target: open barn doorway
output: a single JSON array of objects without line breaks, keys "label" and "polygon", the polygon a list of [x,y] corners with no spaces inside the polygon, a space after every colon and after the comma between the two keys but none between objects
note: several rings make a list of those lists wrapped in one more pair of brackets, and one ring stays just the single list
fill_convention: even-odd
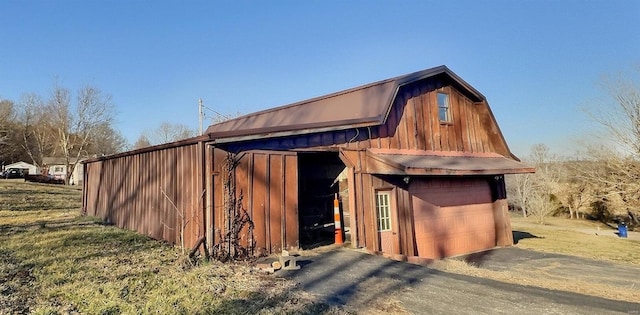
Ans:
[{"label": "open barn doorway", "polygon": [[[344,196],[346,192],[346,178],[341,181],[345,165],[340,159],[337,152],[315,152],[311,153],[299,153],[298,157],[299,177],[299,211],[300,243],[301,248],[306,249],[332,244],[335,240],[334,211],[334,201],[335,195]],[[346,229],[344,218],[341,225]]]}]

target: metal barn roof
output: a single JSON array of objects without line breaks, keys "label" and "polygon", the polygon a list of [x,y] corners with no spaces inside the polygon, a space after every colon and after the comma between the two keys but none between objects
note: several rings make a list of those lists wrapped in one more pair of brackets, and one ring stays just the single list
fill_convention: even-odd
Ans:
[{"label": "metal barn roof", "polygon": [[297,131],[304,133],[378,125],[384,123],[400,86],[439,75],[445,75],[466,92],[476,101],[481,101],[485,99],[483,95],[443,65],[441,66],[412,73],[311,99],[254,113],[210,126],[206,132],[212,139],[231,138],[237,138],[232,140],[244,140],[248,138],[284,135],[288,132]]}]

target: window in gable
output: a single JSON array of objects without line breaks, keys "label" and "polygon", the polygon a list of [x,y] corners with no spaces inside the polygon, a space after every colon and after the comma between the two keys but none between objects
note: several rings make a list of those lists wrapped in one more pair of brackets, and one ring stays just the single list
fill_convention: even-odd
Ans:
[{"label": "window in gable", "polygon": [[439,120],[442,122],[451,122],[451,113],[449,101],[449,95],[444,93],[437,93],[437,100],[438,108]]}]

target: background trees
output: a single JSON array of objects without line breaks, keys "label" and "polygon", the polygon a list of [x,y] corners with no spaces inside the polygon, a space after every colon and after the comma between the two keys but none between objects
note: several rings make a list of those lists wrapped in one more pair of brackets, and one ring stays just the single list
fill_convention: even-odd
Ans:
[{"label": "background trees", "polygon": [[508,196],[512,204],[520,209],[525,217],[529,215],[534,216],[539,223],[544,223],[545,219],[557,211],[559,204],[557,196],[559,189],[560,174],[558,167],[558,159],[551,154],[549,148],[543,144],[537,144],[532,147],[530,155],[525,159],[525,163],[530,164],[536,167],[536,173],[532,174],[519,174],[508,176],[507,179]]},{"label": "background trees", "polygon": [[512,204],[521,209],[524,215],[535,214],[537,218],[556,213],[566,213],[571,218],[590,218],[609,223],[623,222],[633,227],[639,225],[638,218],[640,214],[640,83],[640,67],[635,72],[625,73],[606,78],[602,82],[601,87],[608,97],[586,110],[587,115],[591,118],[597,131],[595,135],[589,135],[588,139],[597,139],[598,143],[585,143],[574,159],[561,159],[551,158],[543,145],[535,145],[528,160],[538,168],[536,173],[508,177],[509,198]]},{"label": "background trees", "polygon": [[155,145],[172,142],[196,136],[196,131],[183,124],[176,123],[176,124],[164,121],[158,127],[152,130],[147,130],[142,133],[136,141],[133,146],[134,149]]},{"label": "background trees", "polygon": [[64,157],[67,163],[67,182],[77,164],[80,159],[94,155],[110,154],[122,151],[126,146],[126,140],[113,125],[115,113],[110,95],[104,93],[98,88],[88,85],[84,86],[77,90],[75,94],[69,89],[60,85],[56,81],[46,99],[34,93],[28,93],[23,95],[18,103],[8,100],[0,101],[0,160],[4,165],[21,160],[30,162],[40,167],[45,156]]}]

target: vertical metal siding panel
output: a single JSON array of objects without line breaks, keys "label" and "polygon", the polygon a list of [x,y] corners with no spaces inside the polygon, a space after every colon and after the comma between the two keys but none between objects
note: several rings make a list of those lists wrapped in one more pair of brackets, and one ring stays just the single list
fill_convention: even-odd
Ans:
[{"label": "vertical metal siding panel", "polygon": [[283,200],[281,199],[283,190],[285,189],[283,179],[283,168],[284,156],[282,155],[270,154],[268,163],[270,167],[269,176],[269,208],[269,229],[271,248],[271,252],[280,252],[282,248],[282,211]]},{"label": "vertical metal siding panel", "polygon": [[178,213],[179,209],[177,209],[172,205],[170,201],[174,203],[178,202],[174,187],[176,186],[175,178],[176,160],[176,152],[172,150],[162,150],[165,152],[162,170],[163,170],[163,186],[169,198],[167,198],[165,205],[165,210],[169,216],[170,225],[173,229],[173,233],[170,234],[171,240],[174,244],[179,244],[180,225],[178,217]]},{"label": "vertical metal siding panel", "polygon": [[404,149],[415,149],[416,145],[415,130],[415,117],[413,114],[413,94],[413,87],[405,91],[402,98],[403,100],[398,108],[402,122],[403,127],[400,142],[400,146]]},{"label": "vertical metal siding panel", "polygon": [[388,119],[389,143],[389,148],[394,149],[398,149],[398,142],[397,138],[398,132],[398,121],[397,112],[394,107],[390,110]]},{"label": "vertical metal siding panel", "polygon": [[115,211],[116,201],[117,196],[114,189],[116,184],[114,181],[113,173],[115,172],[113,160],[108,160],[110,161],[105,161],[104,165],[105,169],[105,173],[107,180],[108,186],[105,187],[107,199],[107,210],[109,213],[110,218],[112,223],[118,226],[119,223],[118,220],[117,212]]},{"label": "vertical metal siding panel", "polygon": [[[178,225],[184,225],[184,243],[186,248],[188,248],[191,241],[193,231],[192,227],[194,224],[192,215],[193,210],[193,206],[190,201],[193,191],[189,181],[191,172],[193,172],[193,168],[190,170],[186,169],[184,161],[185,162],[189,153],[190,146],[185,146],[176,151],[176,163],[177,167],[174,168],[174,177],[176,178],[175,183],[173,188],[176,194],[176,198],[179,202],[178,206],[180,211],[181,218],[178,218]],[[196,163],[196,161],[192,161],[194,168]]]},{"label": "vertical metal siding panel", "polygon": [[264,204],[263,210],[264,208],[265,232],[265,246],[270,254],[273,250],[272,247],[270,227],[271,216],[270,213],[270,199],[269,201],[271,185],[270,176],[271,169],[270,162],[270,154],[264,154],[265,161],[265,165],[264,198],[263,200]]},{"label": "vertical metal siding panel", "polygon": [[462,128],[462,122],[461,117],[463,114],[463,109],[468,99],[458,92],[456,92],[457,97],[457,101],[454,106],[455,110],[454,111],[454,121],[455,137],[454,135],[455,143],[455,147],[456,151],[464,151],[464,142]]},{"label": "vertical metal siding panel", "polygon": [[436,98],[437,92],[433,88],[429,88],[430,92],[427,95],[427,109],[429,113],[431,130],[431,134],[432,150],[439,151],[441,150],[440,139],[440,126],[438,112],[437,102]]},{"label": "vertical metal siding panel", "polygon": [[93,194],[93,206],[95,210],[95,214],[105,220],[106,216],[102,210],[100,202],[101,202],[100,198],[101,194],[102,186],[104,182],[103,179],[102,161],[99,161],[94,163],[95,173],[97,178],[92,180],[96,188]]},{"label": "vertical metal siding panel", "polygon": [[469,136],[469,129],[467,124],[468,110],[471,105],[468,99],[465,99],[465,101],[460,103],[459,114],[459,118],[460,134],[460,138],[462,149],[462,151],[468,152],[471,151],[469,141],[470,137]]},{"label": "vertical metal siding panel", "polygon": [[155,151],[148,154],[148,159],[153,167],[148,169],[150,181],[148,188],[148,200],[150,205],[147,219],[151,229],[152,237],[157,239],[161,239],[163,235],[164,229],[162,220],[164,220],[160,206],[163,201],[162,196],[159,191],[160,187],[159,178],[161,172],[160,169],[161,165],[159,163],[160,151]]},{"label": "vertical metal siding panel", "polygon": [[295,155],[286,155],[284,158],[284,174],[285,172],[284,193],[285,208],[284,225],[286,226],[285,245],[288,249],[297,249],[299,245],[298,192],[298,157]]},{"label": "vertical metal siding panel", "polygon": [[459,124],[456,123],[458,114],[458,110],[460,101],[462,100],[459,94],[453,87],[446,88],[450,91],[450,95],[452,95],[452,101],[450,105],[451,109],[452,124],[450,126],[449,124],[448,141],[449,151],[459,151],[458,146],[459,143],[457,133],[457,129],[459,129]]},{"label": "vertical metal siding panel", "polygon": [[493,122],[489,117],[490,115],[488,111],[488,104],[485,102],[483,102],[481,108],[482,115],[480,121],[481,126],[483,131],[484,139],[484,146],[485,152],[494,152],[495,150],[493,145],[493,141],[491,141],[491,136],[488,131],[492,129],[492,126],[490,126]]},{"label": "vertical metal siding panel", "polygon": [[365,231],[366,247],[371,250],[378,250],[379,247],[377,239],[377,230],[375,221],[376,219],[375,212],[375,208],[373,202],[372,187],[372,176],[369,174],[363,174],[362,178],[363,180],[363,205],[364,211]]},{"label": "vertical metal siding panel", "polygon": [[168,201],[167,210],[171,213],[172,223],[175,233],[173,233],[174,241],[175,244],[180,244],[181,240],[181,232],[183,222],[181,216],[184,212],[184,210],[181,206],[179,196],[176,188],[181,184],[176,176],[177,170],[178,158],[180,151],[180,147],[175,149],[166,149],[167,154],[167,158],[165,162],[165,167],[162,169],[166,171],[165,184],[166,189],[170,192],[169,196],[175,205],[171,205]]},{"label": "vertical metal siding panel", "polygon": [[94,168],[94,163],[89,163],[85,164],[86,169],[85,170],[85,179],[83,183],[83,188],[85,196],[85,200],[83,201],[83,205],[87,215],[93,216],[94,209],[92,209],[92,204],[93,202],[91,194],[96,187],[94,185],[90,180],[96,176],[93,174]]},{"label": "vertical metal siding panel", "polygon": [[[122,196],[122,206],[124,214],[124,220],[128,230],[135,230],[136,228],[131,217],[132,211],[130,196],[132,192],[131,184],[132,178],[131,176],[122,176],[122,175],[118,177],[124,182],[124,188],[121,192]],[[122,159],[121,167],[123,174],[128,174],[129,164],[131,156],[127,156]]]},{"label": "vertical metal siding panel", "polygon": [[222,164],[224,160],[224,152],[214,147],[213,152],[212,166],[214,174],[210,175],[212,178],[213,198],[213,208],[210,210],[213,212],[214,236],[214,244],[219,244],[220,240],[218,231],[222,231],[224,227],[223,190],[223,177],[228,175],[222,173]]},{"label": "vertical metal siding panel", "polygon": [[215,186],[214,175],[214,165],[215,161],[214,152],[215,148],[202,143],[202,150],[204,150],[204,156],[203,163],[205,163],[204,174],[203,173],[205,184],[203,188],[206,189],[204,212],[205,219],[204,231],[207,241],[207,247],[210,251],[213,249],[213,245],[216,244],[214,228],[215,228],[215,204],[216,198],[214,190]]},{"label": "vertical metal siding panel", "polygon": [[357,199],[355,193],[355,176],[353,168],[349,167],[348,166],[347,171],[348,206],[350,220],[349,224],[351,237],[351,245],[354,249],[360,247],[360,240],[357,234],[359,230],[357,223],[360,219],[358,216],[358,212],[356,207],[357,203]]},{"label": "vertical metal siding panel", "polygon": [[267,217],[265,213],[266,207],[265,203],[266,195],[267,178],[266,165],[266,158],[264,154],[253,153],[253,168],[251,185],[252,187],[252,208],[254,224],[254,234],[259,248],[265,248],[269,253],[269,246],[266,233],[267,223]]},{"label": "vertical metal siding panel", "polygon": [[[181,199],[185,206],[186,218],[188,222],[187,228],[188,232],[185,243],[187,248],[191,248],[193,243],[195,243],[195,239],[197,232],[196,224],[197,226],[199,224],[197,215],[197,204],[195,204],[197,197],[195,197],[196,191],[195,182],[193,181],[198,170],[198,160],[193,150],[194,146],[185,146],[183,152],[181,163],[184,174],[177,174],[183,177],[184,183],[188,190],[187,194],[178,187],[177,186],[178,191],[183,195]],[[187,162],[191,160],[191,164]]]},{"label": "vertical metal siding panel", "polygon": [[420,93],[421,91],[420,100],[421,108],[420,112],[423,118],[422,124],[422,128],[424,128],[425,150],[434,150],[433,133],[433,127],[432,123],[433,119],[431,111],[431,106],[429,102],[429,98],[431,93],[429,80],[428,82],[421,86]]},{"label": "vertical metal siding panel", "polygon": [[486,130],[483,129],[482,118],[483,113],[482,109],[482,105],[476,107],[476,114],[475,118],[474,123],[476,127],[476,132],[479,149],[480,152],[487,152],[486,141]]},{"label": "vertical metal siding panel", "polygon": [[129,170],[129,177],[131,177],[132,184],[131,188],[130,195],[132,206],[130,210],[132,213],[132,217],[133,225],[136,226],[138,232],[142,234],[144,232],[141,228],[139,212],[140,199],[139,192],[139,186],[140,177],[139,170],[140,170],[138,161],[139,159],[139,155],[132,155],[131,158],[131,166]]},{"label": "vertical metal siding panel", "polygon": [[469,111],[469,114],[467,118],[467,125],[469,128],[471,141],[470,142],[472,152],[480,152],[479,148],[478,143],[477,129],[475,125],[475,118],[477,115],[477,110],[476,106],[472,106]]},{"label": "vertical metal siding panel", "polygon": [[189,219],[188,213],[190,212],[189,205],[185,203],[185,196],[190,192],[186,182],[184,170],[182,162],[186,147],[181,147],[174,150],[172,156],[172,164],[170,167],[170,173],[173,177],[169,179],[168,185],[170,185],[176,200],[175,202],[178,209],[176,212],[176,225],[178,232],[180,232],[180,229],[184,229],[182,237],[179,233],[176,236],[176,241],[180,242],[183,237],[184,246],[188,248],[188,243],[190,230],[188,224],[186,224]]},{"label": "vertical metal siding panel", "polygon": [[140,165],[141,186],[140,188],[142,201],[140,212],[141,210],[141,220],[142,230],[145,235],[150,236],[152,235],[152,229],[149,223],[149,217],[151,206],[148,196],[148,191],[151,184],[151,179],[149,174],[151,167],[151,161],[147,158],[145,154],[140,154],[138,158]]},{"label": "vertical metal siding panel", "polygon": [[416,256],[414,240],[415,239],[414,232],[413,216],[411,202],[411,198],[407,190],[403,188],[398,188],[398,194],[399,196],[398,205],[401,211],[402,215],[401,223],[400,227],[402,247],[402,253],[408,256]]},{"label": "vertical metal siding panel", "polygon": [[403,149],[408,148],[407,139],[407,124],[406,113],[405,111],[408,98],[407,91],[403,92],[405,93],[400,94],[393,106],[392,110],[396,112],[397,125],[395,137],[399,149]]},{"label": "vertical metal siding panel", "polygon": [[185,171],[184,176],[185,183],[188,187],[189,194],[183,196],[183,200],[188,209],[188,213],[187,217],[188,221],[189,232],[186,244],[187,248],[191,248],[195,243],[198,229],[196,226],[200,224],[197,210],[198,206],[196,202],[198,197],[196,197],[197,191],[196,182],[194,181],[199,170],[199,160],[195,151],[196,147],[191,145],[185,147],[185,153],[181,162],[182,166]]},{"label": "vertical metal siding panel", "polygon": [[[250,179],[250,174],[253,154],[249,153],[243,155],[236,168],[235,174],[236,182],[236,198],[242,198],[242,208],[246,210],[253,221],[252,196],[252,187]],[[226,220],[226,209],[224,209],[224,199],[221,202],[222,206],[222,218],[223,231],[228,231],[228,223]],[[245,227],[240,234],[244,245],[252,235],[248,235],[248,228]],[[224,188],[222,191],[222,195],[224,195]],[[222,168],[223,172],[224,168]],[[223,177],[227,175],[223,175]],[[226,196],[222,197],[226,198]]]},{"label": "vertical metal siding panel", "polygon": [[387,149],[390,147],[389,140],[390,134],[389,130],[390,128],[390,123],[388,118],[387,121],[379,127],[379,141],[378,147],[383,149]]},{"label": "vertical metal siding panel", "polygon": [[158,170],[157,176],[159,177],[159,181],[158,189],[160,190],[158,194],[161,198],[159,208],[161,215],[161,222],[166,225],[162,232],[162,239],[166,240],[169,242],[173,243],[172,230],[174,226],[168,211],[169,204],[167,201],[170,193],[166,189],[165,183],[166,171],[166,155],[165,150],[159,150],[158,155],[159,161],[157,170]]},{"label": "vertical metal siding panel", "polygon": [[411,149],[415,150],[417,148],[417,144],[415,123],[416,123],[414,111],[415,111],[415,98],[417,97],[417,93],[414,93],[416,87],[412,87],[414,88],[407,89],[406,95],[404,103],[404,113],[403,118],[406,132],[405,133],[406,140],[403,143],[406,149]]},{"label": "vertical metal siding panel", "polygon": [[357,236],[359,244],[357,245],[360,247],[366,247],[367,243],[365,236],[364,199],[365,197],[363,191],[363,173],[359,172],[355,174],[355,185],[356,189],[354,191],[356,206],[355,208],[357,213]]},{"label": "vertical metal siding panel", "polygon": [[415,149],[420,150],[426,150],[426,145],[425,124],[423,114],[423,107],[422,103],[423,91],[424,84],[419,84],[416,88],[413,99],[413,113],[415,122],[413,128],[415,133],[416,145]]}]

